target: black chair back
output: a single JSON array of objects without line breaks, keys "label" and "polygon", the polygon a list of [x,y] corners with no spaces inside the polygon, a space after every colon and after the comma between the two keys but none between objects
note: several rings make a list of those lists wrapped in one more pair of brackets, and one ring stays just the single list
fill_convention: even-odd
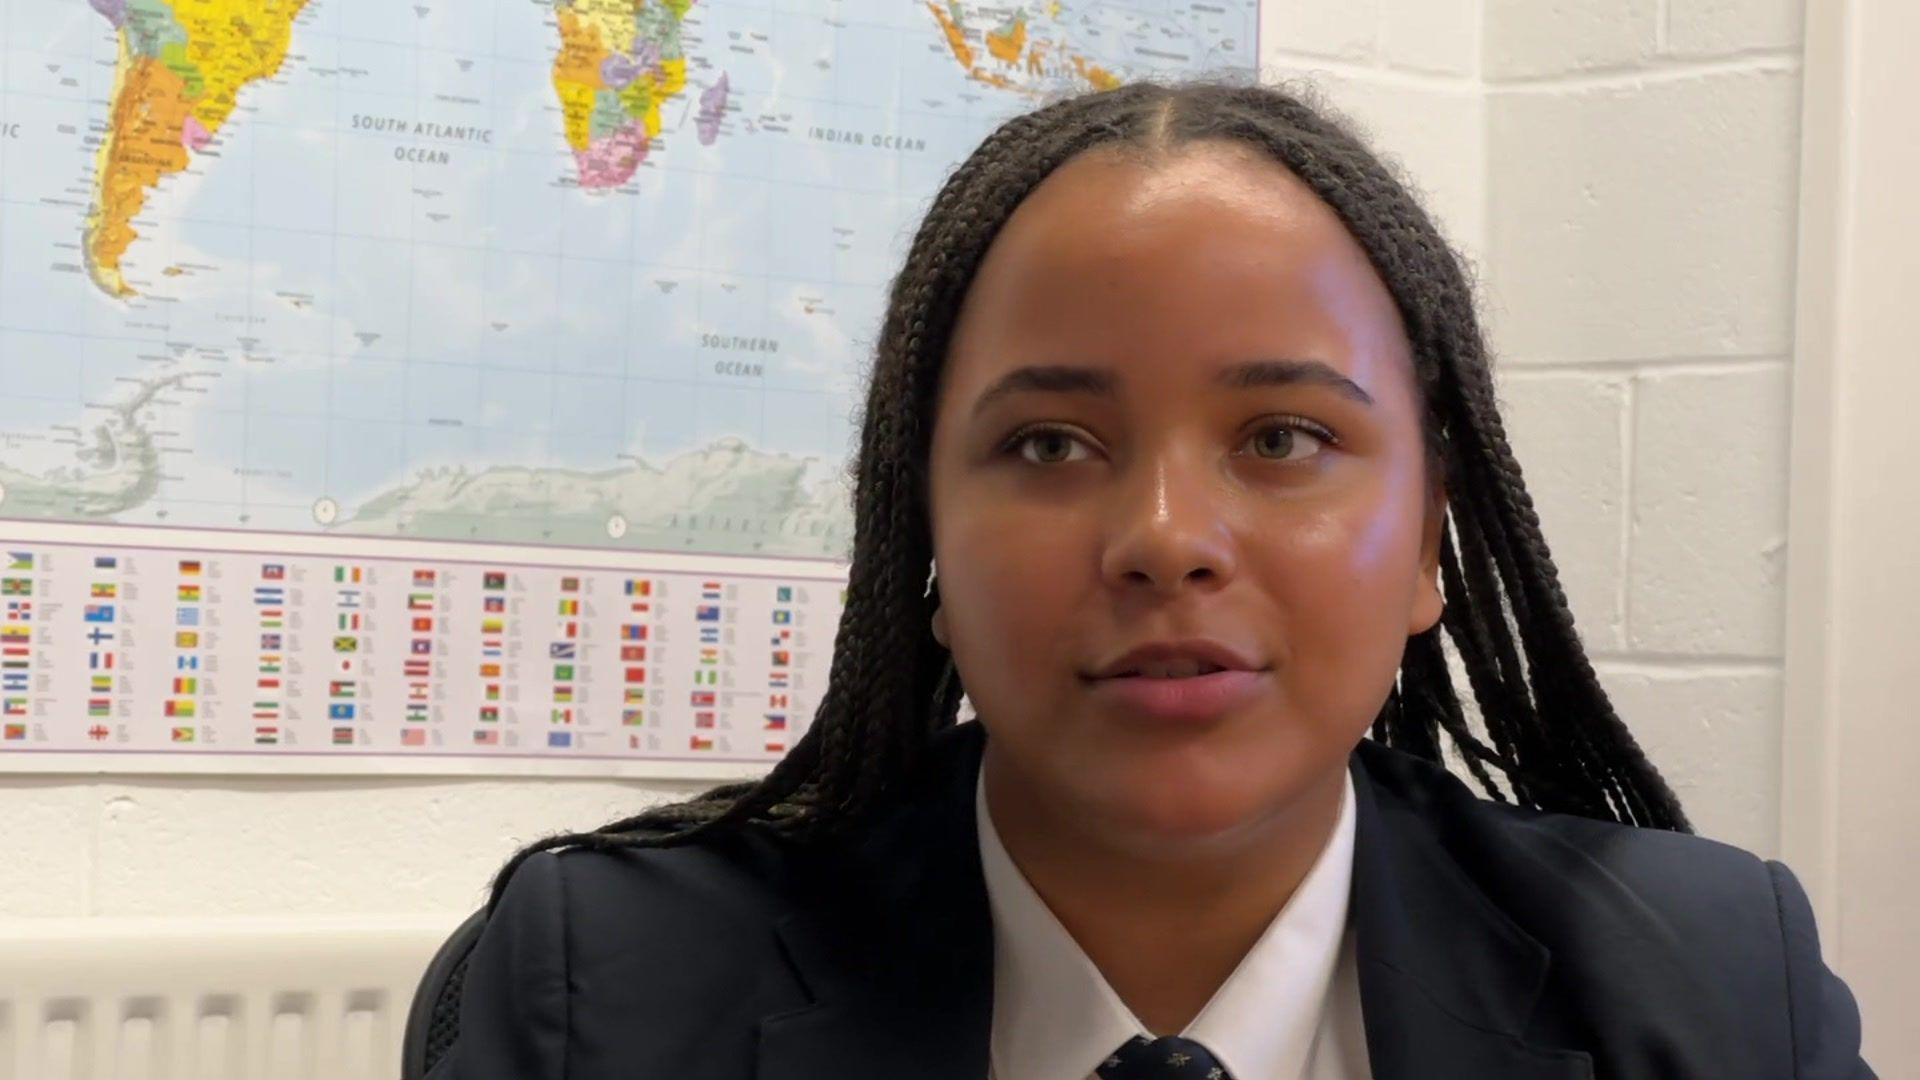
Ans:
[{"label": "black chair back", "polygon": [[425,1080],[431,1070],[445,1057],[458,1036],[461,989],[471,953],[486,923],[486,911],[482,909],[469,916],[449,936],[432,957],[416,989],[409,1011],[402,1046],[401,1080]]}]

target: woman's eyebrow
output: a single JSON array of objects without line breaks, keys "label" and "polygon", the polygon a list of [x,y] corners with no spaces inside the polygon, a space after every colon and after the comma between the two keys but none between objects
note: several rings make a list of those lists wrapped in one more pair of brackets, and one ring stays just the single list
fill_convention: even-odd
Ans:
[{"label": "woman's eyebrow", "polygon": [[1105,397],[1114,397],[1118,388],[1119,378],[1108,370],[1088,367],[1067,365],[1031,365],[1014,369],[993,382],[977,399],[973,411],[976,417],[997,399],[1019,392],[1079,393]]},{"label": "woman's eyebrow", "polygon": [[1270,359],[1244,362],[1225,369],[1219,375],[1217,381],[1231,389],[1302,384],[1324,385],[1359,403],[1371,406],[1375,401],[1363,388],[1322,361],[1306,359]]},{"label": "woman's eyebrow", "polygon": [[[1106,369],[1069,365],[1030,365],[1014,369],[993,382],[977,399],[973,411],[976,416],[1000,398],[1018,392],[1078,393],[1104,397],[1113,397],[1119,388],[1119,376]],[[1322,361],[1303,359],[1267,359],[1238,363],[1220,371],[1214,381],[1230,390],[1305,384],[1326,385],[1354,401],[1371,406],[1375,401],[1363,388]]]}]

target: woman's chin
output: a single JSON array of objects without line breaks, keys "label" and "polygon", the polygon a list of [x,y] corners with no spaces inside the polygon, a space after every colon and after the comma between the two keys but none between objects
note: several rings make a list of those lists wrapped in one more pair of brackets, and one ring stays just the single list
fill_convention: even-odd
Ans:
[{"label": "woman's chin", "polygon": [[1140,798],[1137,793],[1127,793],[1117,800],[1109,799],[1099,813],[1105,833],[1113,845],[1138,855],[1164,858],[1184,853],[1195,854],[1232,846],[1261,815],[1256,805],[1216,792],[1202,798]]}]

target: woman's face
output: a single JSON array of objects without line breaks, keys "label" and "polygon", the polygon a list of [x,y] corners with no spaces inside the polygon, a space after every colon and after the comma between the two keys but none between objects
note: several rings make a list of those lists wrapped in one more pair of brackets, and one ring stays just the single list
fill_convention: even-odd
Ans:
[{"label": "woman's face", "polygon": [[1100,150],[1069,161],[1032,192],[993,243],[963,304],[942,378],[931,448],[931,515],[941,603],[933,631],[948,646],[990,741],[994,781],[1118,846],[1164,852],[1169,844],[1229,845],[1336,777],[1389,693],[1407,637],[1438,621],[1437,553],[1442,503],[1428,504],[1416,393],[1404,330],[1386,288],[1334,213],[1283,167],[1222,143],[1197,145],[1152,164]]}]

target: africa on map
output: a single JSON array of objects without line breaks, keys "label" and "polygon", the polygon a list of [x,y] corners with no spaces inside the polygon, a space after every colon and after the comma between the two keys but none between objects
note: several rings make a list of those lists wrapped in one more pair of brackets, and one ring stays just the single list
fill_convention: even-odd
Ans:
[{"label": "africa on map", "polygon": [[663,0],[0,0],[0,518],[840,559],[852,540],[845,463],[885,290],[918,215],[947,172],[997,123],[1053,94],[1155,76],[1250,73],[1255,59],[1256,0],[1035,3]]}]

